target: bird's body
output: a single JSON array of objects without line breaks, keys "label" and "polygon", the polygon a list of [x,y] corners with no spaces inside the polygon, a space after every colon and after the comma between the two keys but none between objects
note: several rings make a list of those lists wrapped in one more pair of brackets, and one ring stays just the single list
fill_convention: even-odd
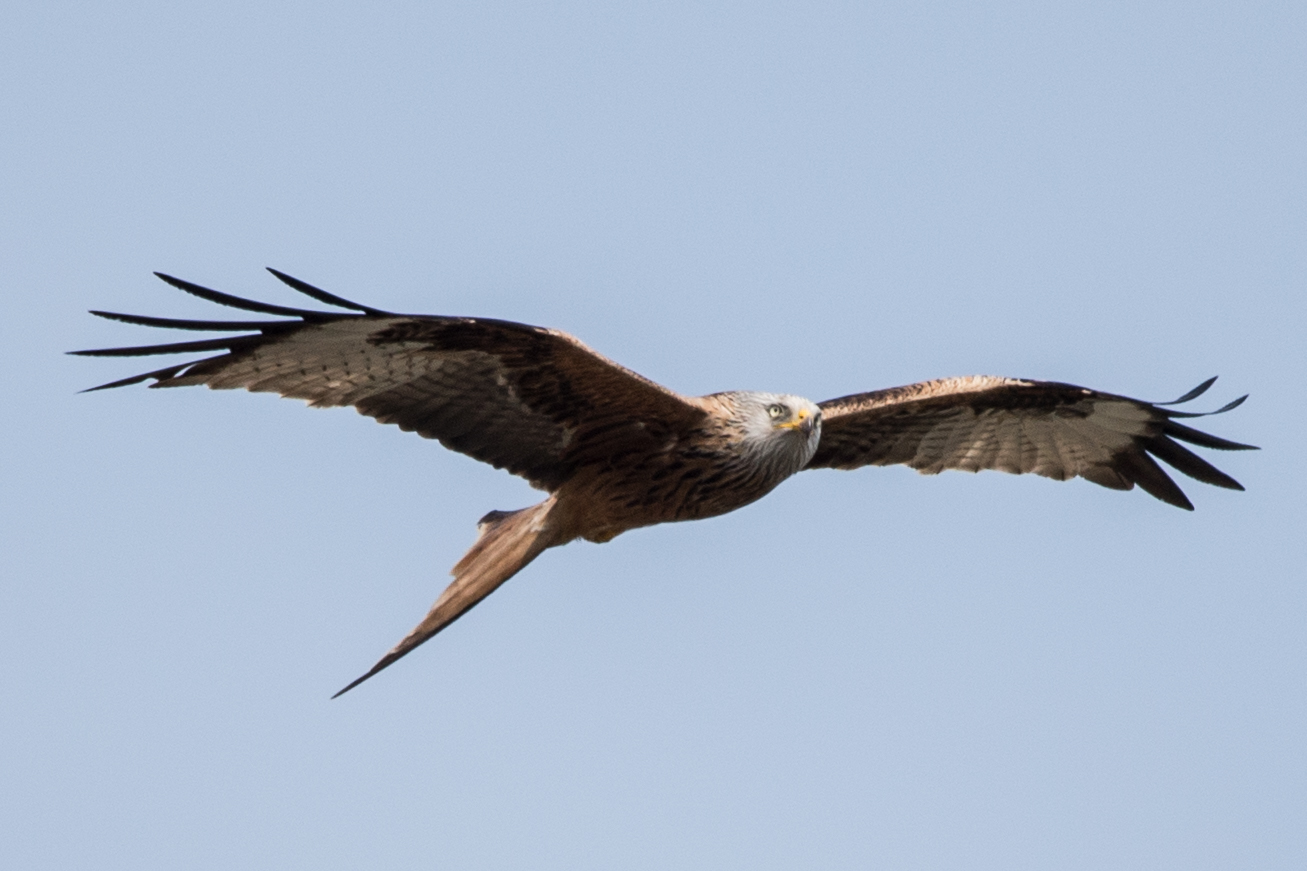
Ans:
[{"label": "bird's body", "polygon": [[[478,540],[453,569],[454,579],[418,626],[346,691],[382,670],[451,623],[545,550],[580,538],[599,543],[641,526],[718,516],[758,500],[799,470],[904,463],[929,474],[949,469],[1027,472],[1064,480],[1078,475],[1115,490],[1141,487],[1166,503],[1193,508],[1152,456],[1205,483],[1238,490],[1240,485],[1178,442],[1225,450],[1248,448],[1175,422],[1193,414],[1068,384],[982,376],[934,381],[815,403],[792,395],[740,391],[685,397],[619,366],[559,331],[491,319],[399,315],[361,306],[274,271],[287,285],[348,313],[309,311],[253,302],[161,275],[170,284],[219,304],[292,319],[275,321],[194,321],[94,312],[104,317],[148,326],[215,331],[257,331],[232,337],[78,353],[105,357],[220,350],[224,353],[102,385],[106,389],[152,379],[155,387],[198,385],[275,392],[320,406],[352,405],[364,414],[438,440],[445,446],[521,476],[550,495],[536,506],[514,511],[493,511],[480,521]],[[1210,386],[1210,380],[1172,404],[1190,401]]]},{"label": "bird's body", "polygon": [[[764,393],[732,392],[696,398],[705,407],[704,417],[684,428],[660,432],[648,439],[634,440],[601,460],[582,465],[557,492],[560,514],[573,523],[567,529],[576,537],[602,543],[627,530],[666,522],[703,519],[725,514],[759,499],[806,465],[819,444],[820,410],[811,402],[799,397]],[[765,410],[769,407],[781,408],[792,426],[777,433]],[[766,428],[750,429],[751,420],[767,420]]]}]

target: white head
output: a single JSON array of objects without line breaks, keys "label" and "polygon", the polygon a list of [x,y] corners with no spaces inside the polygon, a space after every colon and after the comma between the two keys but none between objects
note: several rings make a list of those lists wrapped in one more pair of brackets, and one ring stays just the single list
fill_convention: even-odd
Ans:
[{"label": "white head", "polygon": [[816,453],[821,433],[821,410],[816,404],[805,398],[793,395],[755,392],[737,392],[730,395],[736,409],[737,421],[742,428],[746,450],[755,455],[755,461],[767,467],[769,474],[774,474],[778,482],[802,469]]}]

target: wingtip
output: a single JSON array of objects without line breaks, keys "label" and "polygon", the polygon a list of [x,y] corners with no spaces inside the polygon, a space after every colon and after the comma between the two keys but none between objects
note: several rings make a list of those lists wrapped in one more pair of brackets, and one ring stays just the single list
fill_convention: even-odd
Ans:
[{"label": "wingtip", "polygon": [[1195,506],[1185,493],[1176,485],[1172,481],[1172,486],[1175,488],[1173,493],[1166,494],[1150,491],[1145,487],[1146,492],[1150,492],[1151,494],[1165,503],[1190,512],[1195,511]]},{"label": "wingtip", "polygon": [[140,383],[152,377],[158,377],[158,373],[144,373],[144,374],[114,381],[88,388],[78,391],[78,395],[88,393],[128,386],[134,384]]},{"label": "wingtip", "polygon": [[372,316],[381,316],[389,313],[338,296],[272,267],[265,267],[266,270],[280,281],[295,290],[325,304]]},{"label": "wingtip", "polygon": [[1219,376],[1212,376],[1178,398],[1169,402],[1157,403],[1153,404],[1163,406],[1178,405],[1186,403],[1194,399],[1203,394],[1217,381]]},{"label": "wingtip", "polygon": [[1156,493],[1150,493],[1154,496],[1165,503],[1187,511],[1193,512],[1195,507],[1191,500],[1177,486],[1175,494],[1163,495]]},{"label": "wingtip", "polygon": [[1249,398],[1249,394],[1244,394],[1217,410],[1211,413],[1212,415],[1225,413],[1240,406]]}]

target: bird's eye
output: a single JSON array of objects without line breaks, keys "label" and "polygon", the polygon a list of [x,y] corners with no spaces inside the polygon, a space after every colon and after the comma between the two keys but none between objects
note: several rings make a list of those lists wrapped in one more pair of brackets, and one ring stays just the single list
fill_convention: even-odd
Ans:
[{"label": "bird's eye", "polygon": [[776,419],[782,417],[785,413],[785,407],[779,404],[773,404],[767,407],[767,412],[772,419]]}]

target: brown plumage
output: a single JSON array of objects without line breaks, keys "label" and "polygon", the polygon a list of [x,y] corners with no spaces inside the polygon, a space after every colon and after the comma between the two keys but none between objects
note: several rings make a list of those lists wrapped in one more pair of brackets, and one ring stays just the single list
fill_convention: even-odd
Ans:
[{"label": "brown plumage", "polygon": [[[126,356],[219,351],[217,356],[170,366],[93,388],[104,389],[153,380],[152,388],[195,385],[274,392],[321,407],[345,405],[520,476],[551,495],[540,504],[514,512],[493,511],[481,520],[478,540],[453,569],[454,580],[411,633],[338,696],[380,671],[449,625],[546,549],[580,538],[601,542],[643,525],[716,516],[753,502],[802,468],[851,468],[902,463],[931,474],[947,469],[1029,472],[1061,480],[1077,476],[1116,490],[1138,486],[1165,502],[1192,510],[1192,504],[1152,457],[1199,481],[1235,490],[1243,487],[1179,443],[1226,450],[1250,448],[1194,430],[1175,419],[1200,416],[1167,408],[1198,397],[1214,378],[1172,403],[1154,404],[1061,383],[985,377],[939,380],[814,403],[800,397],[747,391],[684,397],[608,360],[563,332],[499,320],[394,314],[354,303],[270,269],[292,288],[345,312],[310,311],[241,299],[160,274],[168,284],[215,303],[287,319],[250,321],[199,321],[92,312],[102,317],[152,327],[242,333],[235,336],[180,343],[73,352],[93,356]],[[1237,407],[1242,397],[1213,413]]]}]

